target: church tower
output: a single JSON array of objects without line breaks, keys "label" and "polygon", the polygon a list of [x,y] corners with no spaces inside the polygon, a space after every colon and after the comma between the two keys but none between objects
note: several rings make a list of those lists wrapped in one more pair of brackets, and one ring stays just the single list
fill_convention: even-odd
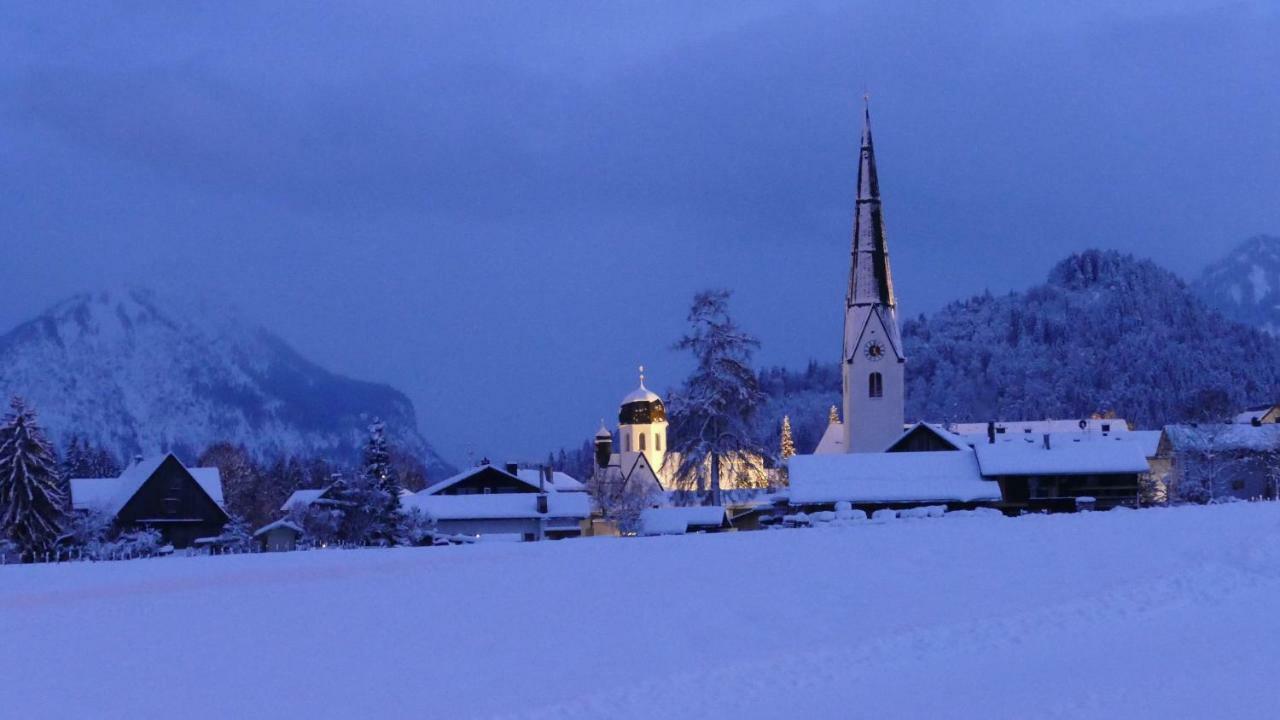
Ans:
[{"label": "church tower", "polygon": [[903,432],[905,359],[903,354],[882,214],[868,106],[864,111],[864,127],[862,136],[852,243],[852,265],[846,304],[842,366],[843,394],[843,427],[846,452],[882,452]]},{"label": "church tower", "polygon": [[644,367],[640,366],[640,386],[622,399],[619,414],[619,446],[616,450],[624,453],[637,452],[644,454],[649,464],[656,473],[662,468],[667,448],[667,423],[664,404],[659,396],[646,388],[644,384]]}]

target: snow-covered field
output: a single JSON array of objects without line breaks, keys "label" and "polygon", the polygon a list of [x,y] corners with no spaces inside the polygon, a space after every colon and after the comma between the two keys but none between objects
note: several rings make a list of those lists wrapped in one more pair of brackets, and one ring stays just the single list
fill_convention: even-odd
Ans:
[{"label": "snow-covered field", "polygon": [[555,718],[1146,717],[1280,717],[1280,503],[1043,517],[927,519],[838,528],[650,539],[588,539],[555,543],[306,553],[0,568],[0,716],[38,718],[398,718],[523,717]]}]

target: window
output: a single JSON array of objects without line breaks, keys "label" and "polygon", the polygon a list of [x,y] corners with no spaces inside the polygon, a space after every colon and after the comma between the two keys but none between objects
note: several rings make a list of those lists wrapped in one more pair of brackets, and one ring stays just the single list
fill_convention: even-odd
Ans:
[{"label": "window", "polygon": [[869,377],[869,397],[874,398],[882,397],[883,391],[882,375],[878,372],[872,372]]},{"label": "window", "polygon": [[1101,425],[1102,429],[1102,432],[1106,433],[1109,432],[1111,427],[1109,423],[1105,423]]},{"label": "window", "polygon": [[638,437],[638,450],[642,452],[646,450],[646,437],[644,433],[641,433]]},{"label": "window", "polygon": [[655,451],[662,451],[662,436],[656,432],[654,436],[655,438]]},{"label": "window", "polygon": [[183,486],[182,477],[176,474],[170,477],[169,488],[172,494],[181,490]]},{"label": "window", "polygon": [[631,440],[630,435],[624,435],[624,440],[625,452],[631,452]]}]

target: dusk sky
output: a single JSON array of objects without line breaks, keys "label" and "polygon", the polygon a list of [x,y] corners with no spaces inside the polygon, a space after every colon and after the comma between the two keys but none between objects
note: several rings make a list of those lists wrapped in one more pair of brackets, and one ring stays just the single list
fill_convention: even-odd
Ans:
[{"label": "dusk sky", "polygon": [[399,387],[415,401],[422,433],[456,464],[475,454],[530,459],[588,438],[635,383],[639,363],[660,392],[679,383],[691,364],[671,349],[695,290],[729,287],[740,323],[762,339],[761,365],[836,359],[839,350],[863,92],[869,91],[889,244],[903,315],[913,316],[986,289],[999,293],[1040,282],[1051,264],[1079,248],[1114,248],[1150,257],[1186,277],[1248,235],[1280,231],[1280,3],[1153,1],[1071,3],[1071,10],[1024,2],[768,3],[184,3],[152,4],[4,2],[0,12],[0,332],[73,293],[132,284],[226,299],[329,369]]}]

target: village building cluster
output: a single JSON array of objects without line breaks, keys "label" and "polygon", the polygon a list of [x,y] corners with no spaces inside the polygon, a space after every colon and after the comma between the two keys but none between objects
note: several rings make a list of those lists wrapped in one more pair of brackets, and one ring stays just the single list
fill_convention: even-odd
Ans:
[{"label": "village building cluster", "polygon": [[[642,367],[638,387],[621,399],[615,429],[601,425],[593,440],[595,465],[590,477],[578,479],[556,470],[482,463],[416,492],[402,492],[400,509],[428,521],[433,543],[499,539],[530,541],[596,535],[657,534],[756,529],[821,514],[845,518],[985,509],[1010,514],[1162,504],[1174,496],[1200,502],[1280,496],[1280,406],[1248,408],[1229,423],[1172,426],[1142,431],[1115,417],[955,423],[905,421],[905,378],[910,364],[900,331],[868,110],[864,117],[843,336],[841,412],[834,411],[817,447],[769,469],[760,457],[729,457],[720,469],[724,491],[716,505],[681,484],[682,455],[673,451],[665,401],[646,386]],[[174,547],[218,547],[228,520],[218,468],[187,468],[172,453],[133,461],[119,477],[71,479],[72,507],[106,513],[117,526],[154,528]],[[294,550],[305,534],[295,515],[310,508],[341,507],[343,481],[338,477],[327,487],[295,491],[279,510],[280,518],[256,530],[253,542],[262,550]]]}]

